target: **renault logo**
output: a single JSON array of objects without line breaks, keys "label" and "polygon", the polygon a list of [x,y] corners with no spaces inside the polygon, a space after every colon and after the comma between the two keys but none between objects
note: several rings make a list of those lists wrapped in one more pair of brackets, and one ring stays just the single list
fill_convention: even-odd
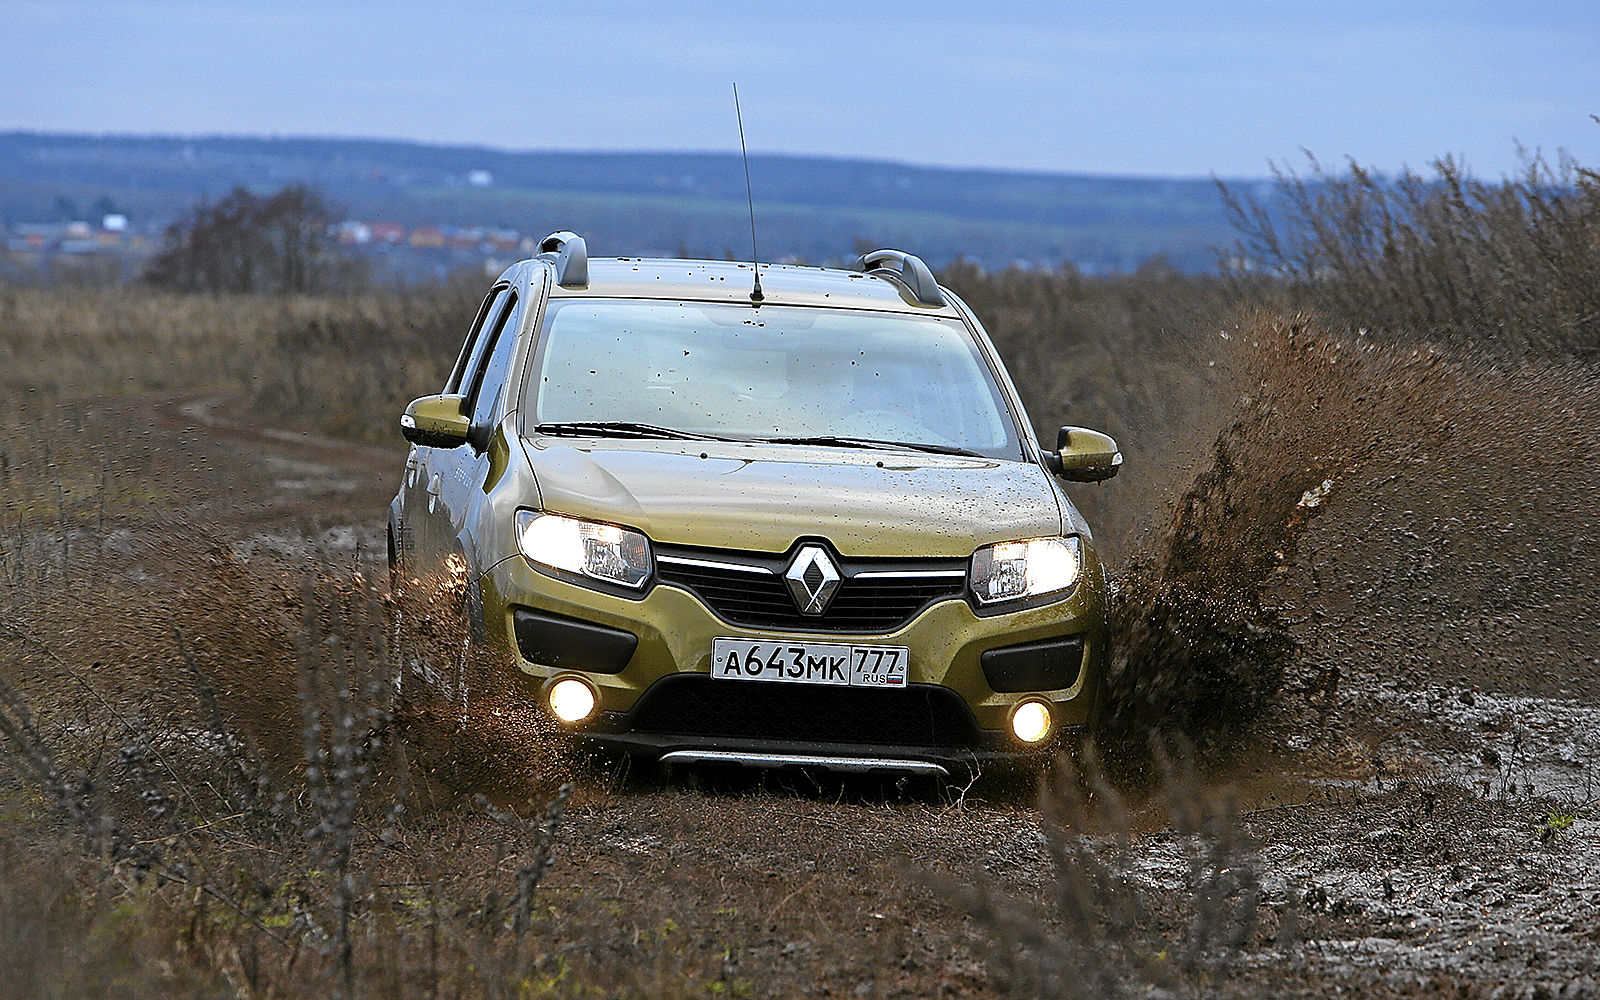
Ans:
[{"label": "renault logo", "polygon": [[825,549],[816,545],[806,545],[799,549],[784,576],[788,589],[801,613],[807,615],[820,615],[824,613],[839,588],[841,580],[840,573]]}]

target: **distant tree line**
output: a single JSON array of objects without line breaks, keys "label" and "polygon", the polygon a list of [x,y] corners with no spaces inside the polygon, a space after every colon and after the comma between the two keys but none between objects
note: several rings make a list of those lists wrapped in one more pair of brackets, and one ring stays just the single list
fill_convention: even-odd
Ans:
[{"label": "distant tree line", "polygon": [[143,277],[152,284],[176,290],[221,293],[310,293],[326,291],[348,280],[351,263],[337,253],[330,230],[338,215],[319,193],[304,184],[294,184],[263,198],[240,186],[216,202],[202,201],[167,229],[164,248],[149,264]]}]

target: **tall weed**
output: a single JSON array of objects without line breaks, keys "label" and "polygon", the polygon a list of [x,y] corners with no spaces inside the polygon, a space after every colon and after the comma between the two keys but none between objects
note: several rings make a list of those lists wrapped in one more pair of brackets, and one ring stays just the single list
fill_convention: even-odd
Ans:
[{"label": "tall weed", "polygon": [[1407,170],[1392,178],[1350,161],[1342,172],[1311,158],[1306,175],[1277,167],[1275,196],[1261,200],[1222,186],[1229,212],[1242,237],[1232,267],[1247,288],[1263,290],[1263,275],[1284,279],[1295,304],[1310,307],[1339,326],[1390,339],[1417,339],[1461,347],[1469,346],[1502,357],[1600,357],[1600,174],[1563,155],[1553,163],[1536,153],[1526,155],[1520,175],[1494,182],[1475,179],[1459,161],[1448,157],[1433,161],[1430,175]]}]

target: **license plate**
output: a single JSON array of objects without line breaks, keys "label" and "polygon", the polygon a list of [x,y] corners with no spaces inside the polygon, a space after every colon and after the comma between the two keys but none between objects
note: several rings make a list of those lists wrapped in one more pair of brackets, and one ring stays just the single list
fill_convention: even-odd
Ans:
[{"label": "license plate", "polygon": [[712,675],[718,678],[902,689],[907,685],[908,647],[801,642],[758,641],[717,638],[713,640]]}]

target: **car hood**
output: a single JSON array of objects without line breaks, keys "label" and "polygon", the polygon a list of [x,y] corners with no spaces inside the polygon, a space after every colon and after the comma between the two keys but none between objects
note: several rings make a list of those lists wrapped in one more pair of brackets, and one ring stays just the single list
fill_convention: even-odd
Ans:
[{"label": "car hood", "polygon": [[1062,507],[1043,470],[1029,463],[887,451],[742,443],[553,438],[537,436],[523,440],[545,510],[636,527],[658,543],[782,552],[802,537],[826,537],[842,555],[964,557],[987,543],[1058,533],[1062,527]]}]

